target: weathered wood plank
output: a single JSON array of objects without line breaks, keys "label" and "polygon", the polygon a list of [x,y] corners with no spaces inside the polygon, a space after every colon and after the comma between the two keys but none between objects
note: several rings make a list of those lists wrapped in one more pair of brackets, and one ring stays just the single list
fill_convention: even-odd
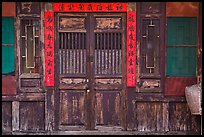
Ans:
[{"label": "weathered wood plank", "polygon": [[187,105],[187,103],[171,103],[170,101],[169,106],[169,122],[168,127],[169,125],[169,131],[188,131],[186,130],[190,131],[191,129],[191,114],[189,109]]},{"label": "weathered wood plank", "polygon": [[139,131],[161,131],[163,130],[162,119],[162,103],[151,103],[141,102],[137,102],[136,105],[136,110],[134,110],[136,114],[135,120],[136,124],[136,130]]},{"label": "weathered wood plank", "polygon": [[19,115],[19,102],[17,101],[13,101],[12,104],[12,131],[18,131],[19,129],[19,118],[20,120]]},{"label": "weathered wood plank", "polygon": [[12,103],[9,101],[6,101],[2,102],[2,131],[4,132],[8,132],[12,130]]},{"label": "weathered wood plank", "polygon": [[45,107],[44,103],[46,102],[32,102],[24,101],[19,103],[19,121],[18,119],[20,126],[20,130],[26,131],[29,130],[45,130]]},{"label": "weathered wood plank", "polygon": [[121,125],[121,109],[122,111],[121,104],[121,97],[120,92],[102,91],[104,92],[96,92],[96,103],[95,107],[96,115],[96,124],[99,125],[115,125],[113,126]]},{"label": "weathered wood plank", "polygon": [[67,91],[65,92],[60,92],[60,125],[84,125],[85,123],[85,112],[84,107],[85,95],[84,91],[78,92],[80,91]]}]

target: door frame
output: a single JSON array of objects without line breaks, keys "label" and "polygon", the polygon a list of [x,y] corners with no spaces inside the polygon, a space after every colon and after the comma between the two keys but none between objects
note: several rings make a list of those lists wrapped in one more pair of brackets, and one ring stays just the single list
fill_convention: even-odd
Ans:
[{"label": "door frame", "polygon": [[[91,4],[101,4],[107,6],[106,8],[106,10],[102,10],[98,11],[94,10],[88,11],[76,11],[76,9],[71,10],[67,9],[66,10],[66,11],[61,7],[63,6],[67,6],[67,4],[74,4],[72,3],[54,3],[51,11],[46,9],[45,10],[44,15],[46,12],[50,12],[53,16],[53,20],[56,20],[56,15],[58,12],[109,12],[123,12],[127,13],[126,16],[126,18],[133,13],[135,13],[134,19],[135,17],[135,22],[132,22],[136,24],[136,11],[132,11],[132,9],[131,8],[127,8],[127,3],[88,3]],[[121,102],[122,112],[121,121],[121,125],[124,130],[127,130],[126,113],[127,109],[126,102],[126,86],[127,88],[126,81],[128,80],[126,76],[127,76],[126,70],[127,72],[126,64],[125,64],[122,71],[123,78],[122,81],[122,90],[121,94],[122,94]],[[47,75],[45,73],[45,86],[52,86],[51,87],[51,89],[53,89],[53,93],[49,95],[50,97],[53,94],[54,98],[54,102],[52,102],[53,100],[51,99],[50,99],[46,101],[50,101],[54,104],[54,114],[53,115],[54,121],[53,126],[55,130],[58,130],[59,128],[59,118],[58,114],[59,110],[59,107],[55,107],[58,105],[55,105],[59,103],[59,95],[56,95],[59,93],[54,92],[57,90],[55,85],[54,82],[56,80],[53,80],[53,84],[49,85],[46,84],[47,81],[46,80]],[[124,6],[124,8],[116,11],[116,9],[115,9],[112,11],[110,11],[107,7],[112,6],[114,7],[114,4],[120,4]],[[89,123],[87,123],[86,128],[87,129],[93,130],[95,127],[95,120],[87,120],[91,122]],[[123,51],[122,54],[124,54],[122,57],[125,63],[127,58],[126,55],[129,52],[127,51]],[[127,30],[126,35],[126,44],[124,40],[123,42],[125,46],[126,45],[128,40],[129,40],[128,33],[131,32]],[[89,109],[94,107],[93,101],[89,101],[88,105],[90,105]],[[94,115],[94,109],[90,109],[92,110],[91,115],[86,119],[92,119],[92,115]],[[55,26],[53,33],[54,39],[57,39],[56,38],[55,31],[56,33],[56,28]],[[130,87],[136,87],[136,77],[133,81],[133,86]],[[90,100],[94,97],[93,94],[91,94],[86,98],[90,98]],[[54,70],[54,74],[52,74],[54,78],[55,79],[56,70]],[[126,29],[127,29],[129,20],[127,18],[126,23],[127,24]],[[55,24],[56,26],[56,21],[53,21],[53,25]],[[46,26],[44,26],[44,31],[46,31]],[[45,68],[49,65],[45,63]],[[136,72],[132,72],[134,73],[135,78],[136,76]],[[54,45],[56,45],[56,41],[54,40]],[[136,37],[135,35],[135,41],[134,41],[136,44]],[[45,45],[45,53],[46,51],[46,46],[48,45]],[[57,61],[55,60],[57,59],[53,59],[53,62]],[[54,55],[57,53],[55,52],[52,54]],[[135,61],[136,59],[136,52],[135,54]],[[84,4],[89,4],[87,3],[81,3]],[[135,30],[132,30],[136,32],[136,27]],[[134,43],[135,48],[136,50],[136,46]],[[45,56],[45,61],[46,59],[46,54]],[[52,63],[55,65],[57,64]],[[45,34],[47,33],[45,32],[44,32]],[[92,88],[94,87],[92,86],[91,86]],[[48,97],[46,98],[51,98],[49,97]],[[136,65],[135,68],[136,70]]]}]

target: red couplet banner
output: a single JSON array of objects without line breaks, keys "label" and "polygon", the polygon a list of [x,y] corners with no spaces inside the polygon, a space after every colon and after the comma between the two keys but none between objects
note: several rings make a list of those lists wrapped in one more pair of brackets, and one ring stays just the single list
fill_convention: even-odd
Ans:
[{"label": "red couplet banner", "polygon": [[127,63],[126,65],[127,69],[126,67],[127,75],[127,87],[135,87],[136,85],[136,12],[135,11],[131,11],[127,12],[127,40],[126,57]]},{"label": "red couplet banner", "polygon": [[127,12],[127,3],[123,3],[117,2],[119,3],[54,3],[53,6],[54,12]]},{"label": "red couplet banner", "polygon": [[45,86],[54,86],[54,13],[49,11],[45,11],[47,12],[44,12],[44,37],[45,49],[44,47],[45,51]]}]

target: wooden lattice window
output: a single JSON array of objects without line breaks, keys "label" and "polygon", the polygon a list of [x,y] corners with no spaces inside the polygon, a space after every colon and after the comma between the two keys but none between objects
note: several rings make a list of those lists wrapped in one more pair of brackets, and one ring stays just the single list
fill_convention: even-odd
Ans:
[{"label": "wooden lattice window", "polygon": [[39,32],[40,28],[39,23],[40,25],[39,19],[22,19],[21,22],[21,73],[39,73],[39,37]]}]

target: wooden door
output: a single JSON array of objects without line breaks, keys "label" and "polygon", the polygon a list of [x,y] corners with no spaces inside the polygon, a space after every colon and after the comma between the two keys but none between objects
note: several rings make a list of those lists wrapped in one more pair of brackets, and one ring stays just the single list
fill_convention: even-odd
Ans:
[{"label": "wooden door", "polygon": [[124,84],[123,80],[125,74],[122,72],[125,72],[122,63],[124,63],[125,43],[124,30],[125,22],[123,14],[115,13],[107,14],[95,13],[58,13],[56,17],[56,28],[55,58],[56,62],[55,67],[56,73],[55,77],[57,97],[56,96],[55,102],[58,106],[58,114],[56,114],[56,121],[60,129],[70,129],[69,127],[92,129],[95,129],[97,125],[108,126],[106,125],[121,126],[121,108],[122,110],[121,101],[121,92]]}]

